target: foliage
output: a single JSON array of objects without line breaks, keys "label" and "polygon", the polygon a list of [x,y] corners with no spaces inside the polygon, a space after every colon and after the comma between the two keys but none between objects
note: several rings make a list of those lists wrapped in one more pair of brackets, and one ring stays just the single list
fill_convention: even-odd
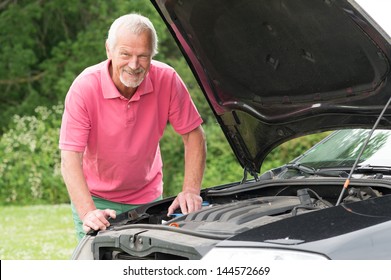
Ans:
[{"label": "foliage", "polygon": [[273,150],[269,154],[266,158],[262,167],[262,172],[261,173],[268,170],[282,165],[294,159],[303,153],[309,148],[327,136],[331,132],[322,132],[324,133],[319,133],[294,139],[282,144]]},{"label": "foliage", "polygon": [[[203,183],[204,188],[240,180],[243,174],[240,165],[237,163],[233,153],[223,135],[219,126],[214,123],[210,122],[203,126],[207,137],[207,160]],[[161,150],[164,166],[163,165],[164,183],[164,196],[170,196],[175,195],[182,190],[184,161],[183,154],[183,149],[184,149],[181,138],[175,133],[170,125],[166,130],[162,141],[161,142]]]},{"label": "foliage", "polygon": [[[25,204],[66,203],[69,199],[60,172],[60,160],[58,146],[58,129],[60,124],[63,105],[56,105],[51,107],[37,106],[34,115],[24,116],[15,115],[9,129],[0,139],[0,204]],[[207,136],[208,153],[207,158],[207,166],[202,187],[208,187],[241,180],[243,174],[241,168],[231,150],[220,128],[217,123],[210,121],[203,125]],[[183,147],[181,137],[176,134],[169,125],[161,142],[161,149],[164,165],[164,196],[176,195],[181,189],[183,180]],[[319,134],[314,136],[290,141],[275,149],[265,161],[265,168],[269,169],[283,164],[299,155],[309,146],[323,138],[327,134]]]},{"label": "foliage", "polygon": [[170,58],[166,58],[165,62],[174,68],[178,73],[186,85],[198,110],[202,116],[203,119],[206,123],[211,122],[215,122],[215,118],[200,88],[199,87],[197,82],[188,65],[182,55],[178,55],[178,57],[174,59]]},{"label": "foliage", "polygon": [[[125,13],[137,12],[149,17],[154,24],[159,37],[159,54],[154,58],[168,63],[176,69],[186,84],[199,111],[205,121],[204,126],[207,136],[208,147],[207,166],[202,187],[210,187],[218,184],[241,180],[242,171],[212,114],[209,107],[188,66],[162,20],[148,0],[117,1],[93,0],[82,1],[70,0],[65,2],[60,0],[45,1],[31,0],[19,0],[17,1],[6,1],[0,5],[0,90],[0,204],[18,204],[63,203],[69,200],[60,174],[59,165],[58,136],[61,119],[62,103],[73,79],[86,67],[99,62],[106,58],[104,45],[107,31],[113,19]],[[183,177],[183,146],[179,138],[169,126],[161,143],[164,166],[165,195],[175,195],[181,188]],[[319,139],[310,137],[281,147],[272,152],[265,162],[265,168],[275,167],[294,157]]]},{"label": "foliage", "polygon": [[[5,66],[0,69],[0,194],[1,204],[55,203],[66,202],[68,197],[59,172],[59,153],[57,148],[58,132],[61,116],[56,104],[61,104],[72,81],[84,68],[105,59],[104,43],[108,28],[114,18],[128,12],[137,12],[149,17],[154,24],[159,36],[159,52],[156,59],[165,61],[177,69],[193,95],[194,100],[205,120],[211,117],[207,106],[193,76],[161,19],[149,1],[145,0],[107,2],[102,0],[96,1],[69,1],[64,5],[63,1],[46,1],[26,0],[9,2],[0,8],[0,36],[3,40],[0,46],[0,63]],[[168,167],[166,187],[171,185],[183,171],[177,162],[174,169]],[[176,149],[168,151],[165,157],[182,158],[181,150]],[[176,191],[169,188],[168,193],[172,194]]]},{"label": "foliage", "polygon": [[138,12],[150,17],[155,24],[161,43],[161,53],[156,57],[163,60],[166,51],[177,50],[159,16],[148,0],[119,1],[91,0],[81,1],[73,0],[65,1],[57,0],[47,1],[25,0],[23,1],[7,1],[0,5],[0,66],[0,129],[0,135],[5,131],[11,118],[15,114],[32,114],[36,106],[41,105],[49,106],[63,100],[68,89],[75,76],[88,66],[103,61],[106,57],[104,44],[108,29],[113,19],[125,13]]},{"label": "foliage", "polygon": [[58,148],[58,128],[60,123],[63,106],[57,105],[50,108],[39,106],[35,109],[36,115],[24,116],[15,115],[9,129],[0,139],[0,195],[2,204],[26,204],[61,203],[69,201],[66,190],[63,184],[60,173],[60,160]]}]

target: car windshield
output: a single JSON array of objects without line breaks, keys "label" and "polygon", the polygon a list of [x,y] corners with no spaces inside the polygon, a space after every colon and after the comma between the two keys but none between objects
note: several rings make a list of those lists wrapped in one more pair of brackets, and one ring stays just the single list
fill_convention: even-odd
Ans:
[{"label": "car windshield", "polygon": [[[351,167],[356,160],[371,130],[359,129],[348,129],[346,130],[340,130],[334,133],[306,152],[305,154],[293,161],[296,164],[307,166],[315,169],[342,168]],[[362,167],[368,166],[387,167],[391,167],[391,130],[378,130],[373,133],[358,163]]]}]

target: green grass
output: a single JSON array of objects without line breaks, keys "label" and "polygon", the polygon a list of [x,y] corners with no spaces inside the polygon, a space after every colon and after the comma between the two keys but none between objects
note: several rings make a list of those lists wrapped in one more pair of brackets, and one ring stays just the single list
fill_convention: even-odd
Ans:
[{"label": "green grass", "polygon": [[63,205],[27,206],[8,206],[0,207],[0,259],[5,260],[69,260],[77,244],[77,240],[75,235],[70,205],[64,203]]}]

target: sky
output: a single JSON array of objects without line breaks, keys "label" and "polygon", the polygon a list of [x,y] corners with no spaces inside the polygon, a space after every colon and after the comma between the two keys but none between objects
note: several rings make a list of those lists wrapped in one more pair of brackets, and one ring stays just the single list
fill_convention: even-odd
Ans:
[{"label": "sky", "polygon": [[383,29],[383,30],[387,32],[390,37],[391,37],[391,0],[355,0]]}]

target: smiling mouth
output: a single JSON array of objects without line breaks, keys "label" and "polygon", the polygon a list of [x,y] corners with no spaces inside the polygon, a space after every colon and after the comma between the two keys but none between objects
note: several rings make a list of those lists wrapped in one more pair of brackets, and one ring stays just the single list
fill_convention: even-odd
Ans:
[{"label": "smiling mouth", "polygon": [[123,71],[129,75],[138,75],[138,73],[126,71]]},{"label": "smiling mouth", "polygon": [[133,70],[127,69],[122,70],[129,75],[133,76],[137,76],[143,73],[144,71],[143,69]]},{"label": "smiling mouth", "polygon": [[135,88],[139,86],[143,80],[144,78],[144,74],[146,71],[142,68],[140,68],[136,70],[134,70],[130,68],[123,68],[122,70],[119,78],[123,85],[127,86],[125,87],[130,87]]}]

